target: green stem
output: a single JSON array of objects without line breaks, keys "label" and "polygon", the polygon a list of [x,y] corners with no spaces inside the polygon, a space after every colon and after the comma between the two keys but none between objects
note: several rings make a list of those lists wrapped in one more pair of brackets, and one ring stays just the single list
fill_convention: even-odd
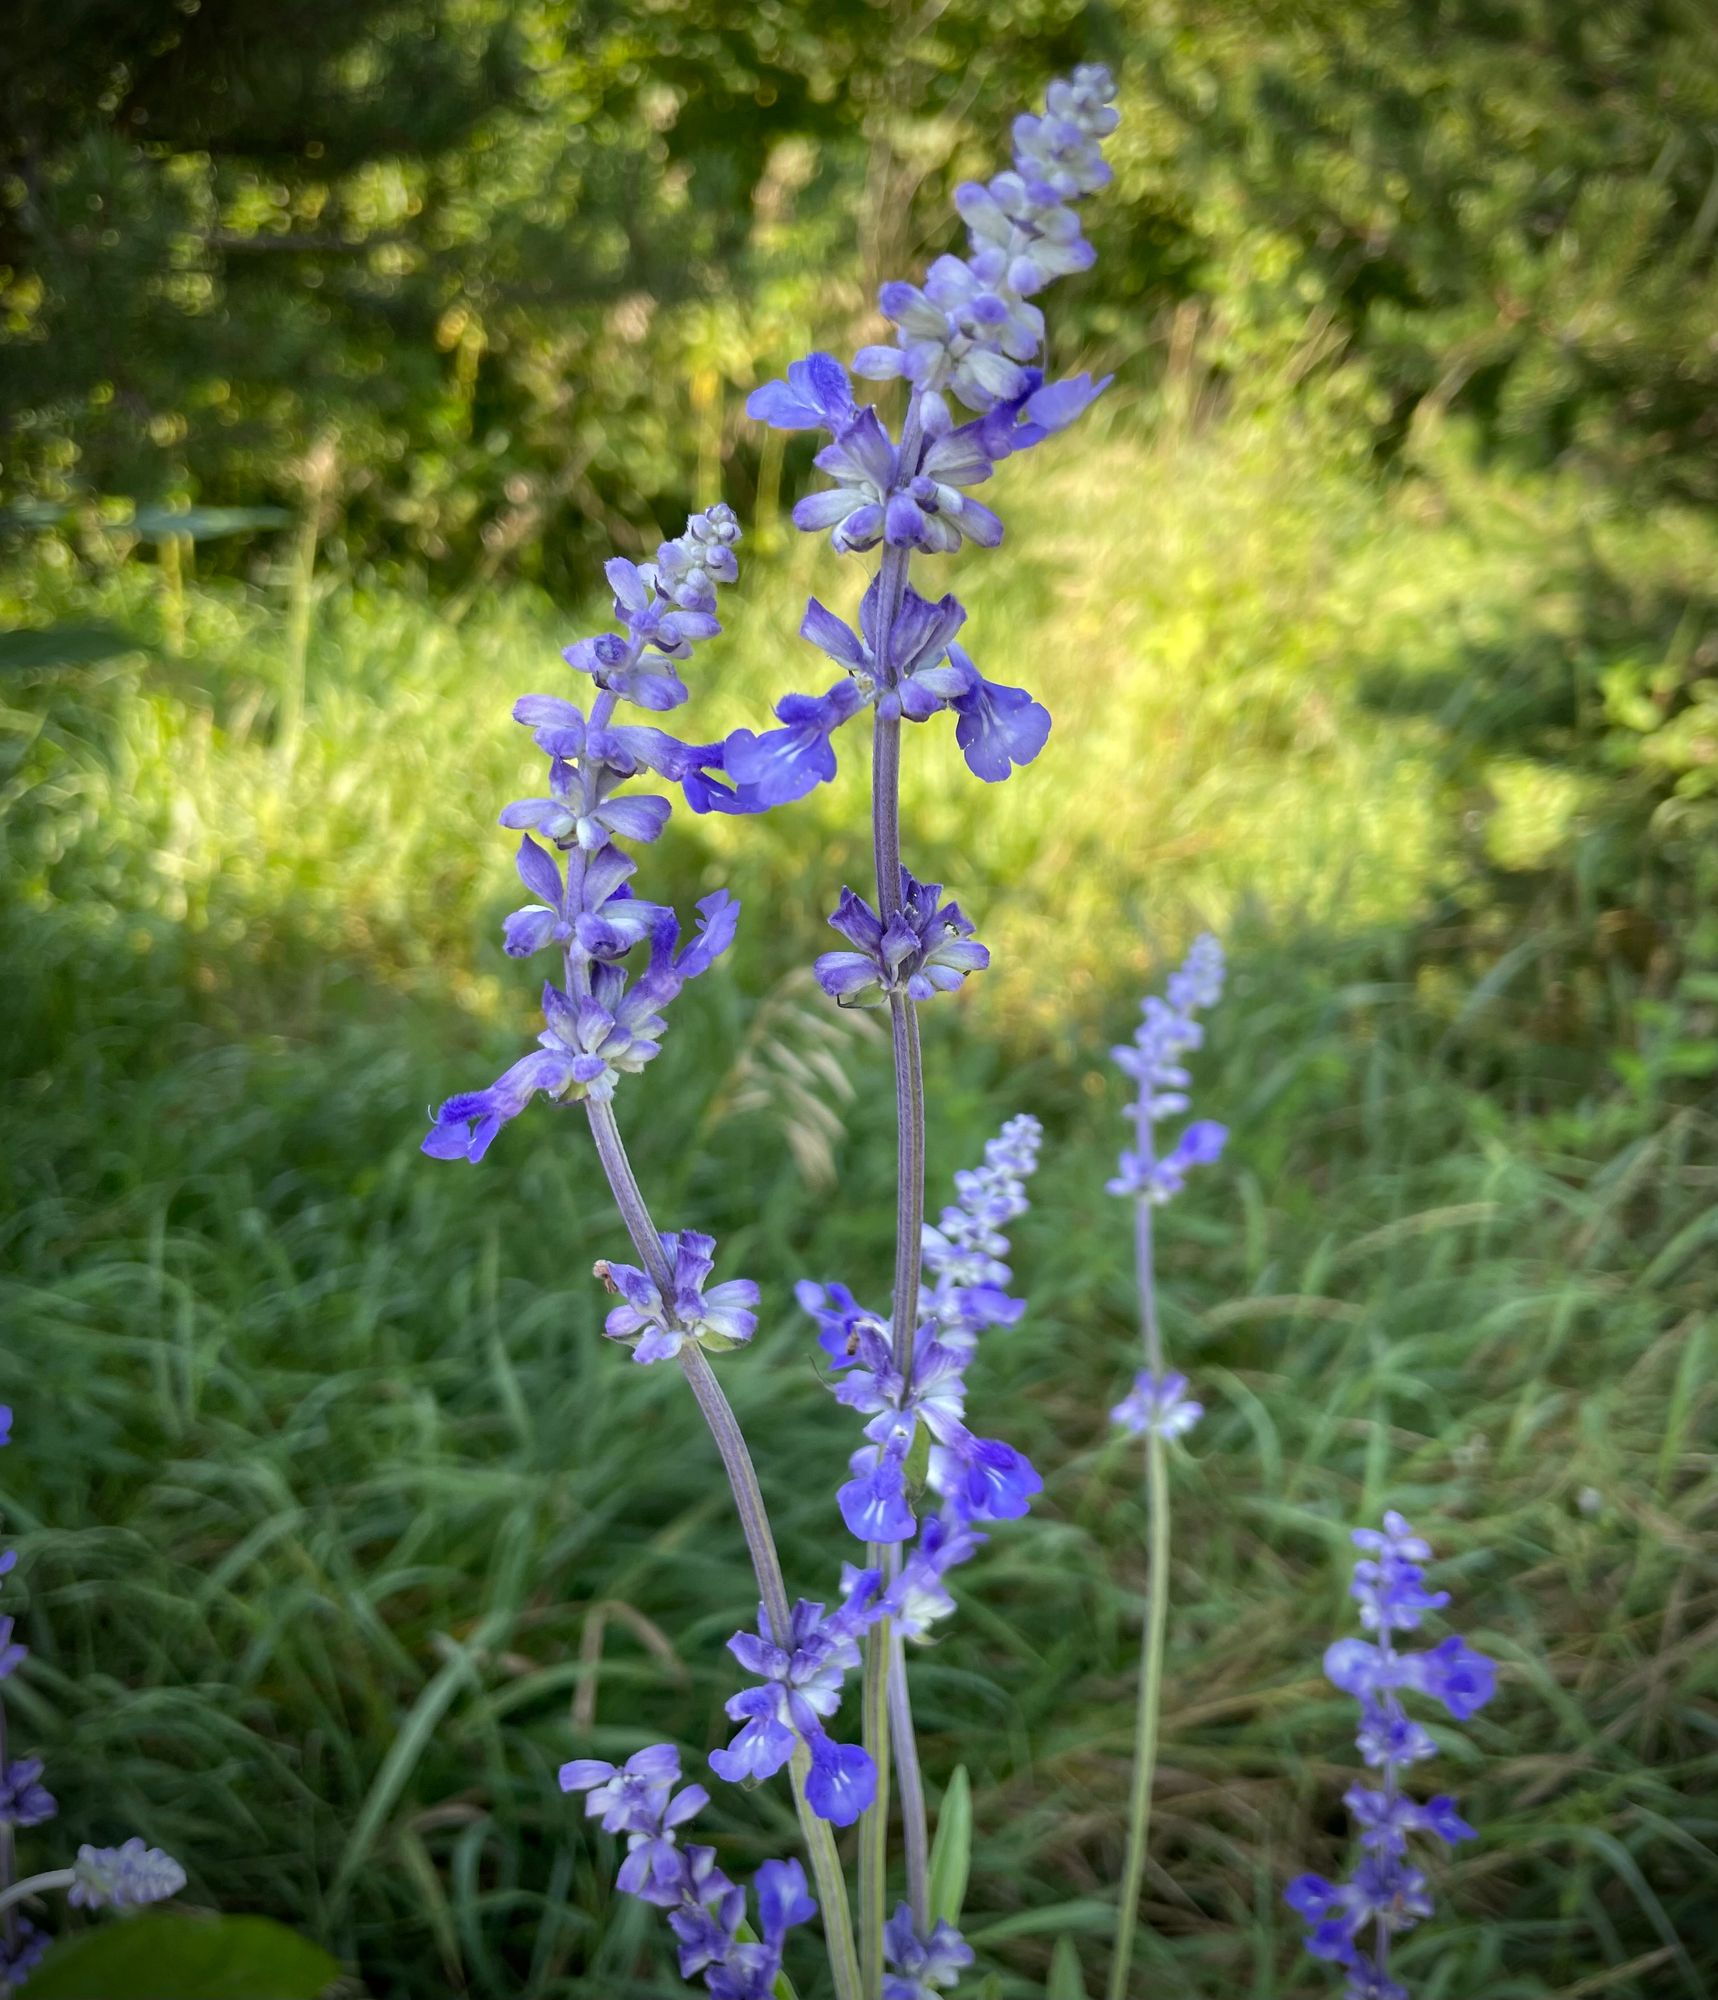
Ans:
[{"label": "green stem", "polygon": [[37,1874],[13,1885],[0,1894],[0,1911],[10,1911],[15,1904],[30,1896],[56,1890],[70,1888],[77,1879],[75,1869],[63,1869]]},{"label": "green stem", "polygon": [[1108,2000],[1127,2000],[1128,1983],[1149,1834],[1157,1751],[1162,1676],[1167,1622],[1170,1516],[1166,1442],[1153,1431],[1146,1432],[1149,1557],[1145,1617],[1136,1718],[1132,1792],[1128,1836]]},{"label": "green stem", "polygon": [[825,1939],[837,2000],[860,2000],[860,1978],[846,1879],[832,1828],[813,1811],[806,1793],[805,1778],[811,1766],[809,1753],[801,1742],[790,1759],[790,1778],[803,1840],[816,1884]]},{"label": "green stem", "polygon": [[901,1812],[902,1836],[909,1902],[917,1929],[926,1935],[930,1928],[928,1885],[928,1821],[922,1774],[919,1765],[903,1640],[898,1626],[891,1633],[891,1668],[888,1691],[890,1726]]},{"label": "green stem", "polygon": [[[890,1619],[880,1619],[866,1635],[862,1696],[862,1739],[876,1770],[876,1798],[860,1823],[858,1911],[863,2000],[880,2000],[883,1973],[882,1946],[887,1900],[887,1839],[890,1797],[889,1677],[891,1664]],[[867,1566],[881,1569],[886,1553],[880,1544],[867,1547]]]}]

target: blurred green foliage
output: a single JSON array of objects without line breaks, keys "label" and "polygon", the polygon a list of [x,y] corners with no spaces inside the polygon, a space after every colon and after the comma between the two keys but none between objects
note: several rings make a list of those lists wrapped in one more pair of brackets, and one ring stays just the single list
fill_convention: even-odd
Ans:
[{"label": "blurred green foliage", "polygon": [[1100,268],[1059,311],[1063,342],[1088,334],[1136,370],[1167,304],[1204,298],[1227,366],[1340,352],[1357,413],[1384,449],[1452,409],[1524,465],[1580,460],[1651,494],[1717,499],[1718,34],[1689,1],[1323,0],[1317,5],[958,0],[929,11],[872,0],[574,6],[563,0],[208,0],[208,5],[16,0],[0,84],[0,321],[10,405],[0,492],[16,501],[280,503],[326,515],[352,560],[432,561],[444,583],[517,571],[566,587],[565,556],[612,537],[646,540],[734,460],[736,498],[761,473],[734,394],[809,342],[850,336],[877,282],[946,240],[949,184],[992,164],[1005,116],[1057,66],[1086,53],[1121,62],[1128,112]]},{"label": "blurred green foliage", "polygon": [[334,513],[351,556],[433,561],[444,579],[507,568],[567,582],[561,556],[570,529],[597,535],[685,512],[693,482],[734,448],[734,389],[815,330],[831,337],[864,309],[867,275],[853,261],[856,224],[880,267],[915,250],[902,197],[956,147],[976,169],[994,146],[998,112],[1035,89],[1047,64],[1084,46],[1077,0],[1012,0],[1006,9],[951,8],[925,46],[868,0],[624,7],[461,0],[117,7],[100,0],[21,0],[0,89],[0,301],[12,388],[5,491],[33,499],[281,500]]},{"label": "blurred green foliage", "polygon": [[1357,357],[1381,444],[1456,410],[1475,420],[1486,448],[1522,466],[1583,465],[1634,492],[1718,501],[1718,31],[1710,9],[1682,0],[1632,0],[1589,6],[1554,0],[1320,0],[1314,5],[1253,3],[1172,8],[1173,27],[1145,38],[1136,90],[1171,128],[1170,144],[1147,148],[1149,187],[1200,246],[1199,284],[1214,295],[1238,359],[1310,343]]},{"label": "blurred green foliage", "polygon": [[[532,978],[499,953],[509,843],[485,830],[532,762],[505,711],[595,619],[590,565],[722,491],[747,517],[743,581],[688,712],[699,735],[750,722],[806,669],[792,635],[808,590],[849,611],[858,576],[779,524],[806,468],[743,422],[742,391],[811,341],[854,338],[876,281],[944,245],[949,184],[994,165],[1007,116],[1056,66],[1095,52],[1124,72],[1117,183],[1094,217],[1103,260],[1057,302],[1057,360],[1121,373],[1083,433],[997,479],[1010,555],[958,566],[986,671],[1042,692],[1057,720],[1043,759],[1000,794],[972,783],[942,730],[913,733],[907,795],[917,865],[959,887],[997,964],[927,1023],[936,1186],[1014,1109],[1038,1111],[1052,1143],[1015,1261],[1034,1313],[985,1355],[973,1401],[1046,1468],[1045,1505],[990,1547],[914,1683],[933,1788],[971,1773],[974,1941],[1009,2000],[1100,1983],[1125,1784],[1142,1530],[1130,1463],[1102,1427],[1133,1350],[1126,1231],[1102,1193],[1120,1093],[1100,1054],[1196,926],[1224,929],[1237,974],[1201,1069],[1201,1103],[1235,1128],[1235,1166],[1167,1219],[1167,1315],[1212,1413],[1186,1469],[1148,1973],[1185,2000],[1327,1995],[1277,1900],[1286,1875],[1337,1857],[1348,1728],[1315,1663],[1344,1610],[1345,1522],[1390,1503],[1429,1515],[1475,1635],[1509,1663],[1456,1780],[1484,1831],[1403,1967],[1428,2000],[1699,1999],[1716,1982],[1712,1264],[1718,1089],[1718,501],[1712,486],[1718,39],[1698,6],[1507,0],[1163,0],[603,6],[14,0],[0,72],[0,1073],[0,1396],[19,1410],[0,1509],[22,1545],[31,1669],[7,1693],[80,1838],[144,1831],[192,1869],[194,1901],[278,1916],[332,1948],[374,1994],[637,2000],[678,1990],[651,1919],[610,1895],[613,1857],[553,1788],[560,1759],[671,1736],[696,1763],[720,1729],[726,1637],[752,1589],[694,1414],[602,1343],[589,1262],[615,1248],[608,1199],[571,1121],[543,1108],[471,1176],[418,1156],[423,1107],[495,1072],[530,1030]],[[892,1162],[884,1051],[806,985],[834,888],[867,870],[862,752],[831,788],[763,824],[677,817],[652,859],[654,894],[740,893],[740,949],[695,989],[624,1114],[647,1189],[765,1285],[765,1330],[727,1373],[779,1516],[792,1587],[831,1587],[830,1493],[845,1434],[792,1328],[789,1284],[808,1271],[884,1288]],[[792,1838],[781,1798],[722,1790],[709,1824],[736,1867]]]}]

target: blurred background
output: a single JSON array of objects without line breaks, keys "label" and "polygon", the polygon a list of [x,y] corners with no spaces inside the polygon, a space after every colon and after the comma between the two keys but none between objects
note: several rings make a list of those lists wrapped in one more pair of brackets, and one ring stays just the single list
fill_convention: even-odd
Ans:
[{"label": "blurred background", "polygon": [[[1134,1352],[1127,1215],[1101,1191],[1123,1129],[1108,1048],[1197,928],[1221,932],[1235,973],[1197,1068],[1197,1108],[1232,1126],[1231,1153],[1165,1219],[1167,1332],[1211,1412],[1182,1464],[1166,1740],[1140,1990],[1203,1999],[1329,1994],[1279,1896],[1290,1874],[1341,1865],[1352,1726],[1318,1659],[1348,1618],[1346,1527],[1396,1504],[1432,1533],[1466,1633],[1506,1663],[1503,1690],[1440,1767],[1483,1832],[1439,1877],[1440,1915],[1400,1955],[1430,2000],[1695,1999],[1718,1979],[1718,1552],[1711,1309],[1718,1226],[1718,27],[1695,0],[754,1],[12,0],[0,79],[1,1395],[18,1413],[0,1476],[34,1666],[7,1687],[15,1741],[47,1756],[67,1842],[143,1832],[186,1862],[193,1902],[285,1918],[377,1995],[646,1996],[678,1991],[653,1914],[612,1896],[613,1852],[554,1788],[558,1762],[670,1737],[694,1765],[718,1738],[750,1576],[711,1451],[679,1384],[604,1347],[590,1261],[622,1246],[578,1119],[538,1108],[474,1171],[418,1155],[426,1105],[491,1078],[533,1032],[534,976],[501,956],[499,918],[520,899],[495,813],[536,764],[506,713],[515,692],[565,689],[559,646],[602,625],[601,557],[642,554],[719,494],[748,528],[726,633],[697,664],[689,728],[716,737],[816,673],[793,633],[808,590],[850,610],[860,575],[784,527],[811,450],[746,422],[744,393],[808,347],[875,338],[874,286],[953,244],[951,187],[1003,164],[1009,118],[1076,60],[1109,59],[1124,80],[1114,186],[1088,208],[1099,266],[1048,296],[1053,362],[1117,371],[1095,413],[989,488],[1010,541],[948,567],[986,672],[1034,688],[1057,718],[1047,752],[1001,791],[973,782],[937,725],[909,739],[909,860],[959,892],[997,964],[926,1015],[932,1203],[1005,1115],[1033,1110],[1049,1138],[1014,1267],[1034,1309],[975,1369],[972,1415],[1044,1469],[1045,1499],[964,1575],[961,1618],[914,1676],[933,1793],[965,1762],[981,1828],[967,1929],[1007,1996],[1040,1994],[1059,1937],[1100,1977],[1120,1852],[1143,1563],[1136,1463],[1105,1429]],[[801,1274],[886,1291],[892,1152],[885,1048],[807,984],[837,887],[868,870],[860,744],[835,785],[766,821],[675,820],[646,863],[649,895],[741,894],[740,947],[680,1002],[665,1052],[621,1106],[644,1184],[667,1225],[709,1228],[766,1294],[761,1337],[723,1366],[777,1507],[791,1589],[827,1595],[844,1552],[831,1499],[848,1441],[790,1297]],[[706,1819],[738,1866],[792,1840],[783,1794],[721,1792]]]}]

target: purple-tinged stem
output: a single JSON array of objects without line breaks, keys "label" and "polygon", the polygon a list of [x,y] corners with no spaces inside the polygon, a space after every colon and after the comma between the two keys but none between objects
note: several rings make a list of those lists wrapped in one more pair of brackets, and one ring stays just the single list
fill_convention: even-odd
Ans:
[{"label": "purple-tinged stem", "polygon": [[[925,1161],[925,1110],[921,1051],[915,1005],[902,991],[890,994],[893,1066],[895,1075],[898,1143],[896,1235],[892,1308],[892,1347],[897,1366],[910,1381],[922,1258]],[[875,723],[872,783],[872,827],[879,914],[885,926],[901,906],[900,780],[901,762],[901,722],[898,710],[885,715],[880,699]],[[874,627],[877,670],[884,689],[893,690],[898,669],[891,656],[893,631],[908,584],[911,549],[888,547],[881,565]],[[910,477],[919,460],[920,432],[917,398],[912,398],[904,427],[900,454],[903,477]]]},{"label": "purple-tinged stem", "polygon": [[[915,1005],[903,992],[889,995],[897,1119],[897,1194],[891,1345],[897,1368],[911,1382],[923,1248],[925,1157],[925,1106],[921,1047]],[[882,1694],[874,1729],[868,1707],[866,1746],[882,1772],[891,1748],[899,1782],[911,1907],[921,1923],[928,1898],[928,1824],[903,1651],[898,1638],[874,1630],[867,1653],[868,1682],[874,1662]],[[886,715],[880,699],[873,735],[872,830],[879,913],[885,926],[901,906],[900,773],[901,723],[898,711]],[[911,550],[886,546],[879,574],[873,648],[881,690],[892,690],[898,673],[892,655],[893,632],[908,584]],[[922,435],[916,396],[910,397],[900,450],[901,477],[910,477],[917,467]],[[875,1850],[861,1842],[861,1910],[866,1910],[867,1853],[877,1880],[873,1896],[880,1899],[885,1826],[878,1812]]]},{"label": "purple-tinged stem", "polygon": [[[1136,1200],[1135,1241],[1137,1286],[1140,1304],[1141,1332],[1147,1367],[1159,1378],[1164,1371],[1164,1356],[1155,1285],[1152,1204],[1142,1197]],[[1148,1086],[1142,1085],[1136,1115],[1137,1150],[1142,1164],[1148,1171],[1154,1159],[1154,1132],[1146,1101]]]},{"label": "purple-tinged stem", "polygon": [[[862,1737],[876,1772],[876,1797],[858,1824],[858,1913],[861,1983],[865,2000],[879,2000],[883,1978],[883,1938],[887,1909],[887,1842],[890,1790],[891,1651],[889,1638],[892,1621],[884,1617],[872,1625],[865,1638],[862,1703]],[[881,1568],[887,1559],[883,1546],[867,1544],[866,1566]]]},{"label": "purple-tinged stem", "polygon": [[[1391,1926],[1383,1909],[1376,1913],[1374,1936],[1374,1959],[1379,1976],[1387,1979],[1391,1949]],[[1393,1810],[1399,1791],[1398,1763],[1392,1755],[1383,1764],[1384,1793],[1389,1803],[1387,1824],[1394,1824]],[[1392,1664],[1396,1658],[1394,1634],[1389,1617],[1385,1616],[1380,1622],[1376,1640],[1382,1660]],[[1391,1689],[1386,1696],[1387,1703],[1398,1717],[1403,1713],[1400,1696]]]}]

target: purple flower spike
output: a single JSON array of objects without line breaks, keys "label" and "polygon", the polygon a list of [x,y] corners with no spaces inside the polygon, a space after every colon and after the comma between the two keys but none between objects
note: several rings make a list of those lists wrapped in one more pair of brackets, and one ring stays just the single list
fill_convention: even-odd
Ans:
[{"label": "purple flower spike", "polygon": [[745,1725],[725,1749],[711,1753],[711,1768],[732,1783],[772,1776],[786,1764],[798,1739],[810,1750],[813,1767],[806,1791],[818,1815],[845,1826],[866,1809],[874,1792],[875,1775],[865,1751],[835,1744],[822,1725],[839,1708],[844,1677],[860,1664],[858,1640],[883,1613],[876,1570],[850,1572],[841,1608],[828,1614],[821,1604],[799,1601],[785,1643],[777,1643],[761,1606],[757,1631],[736,1633],[728,1644],[738,1661],[761,1685],[738,1692],[725,1706],[730,1718]]},{"label": "purple flower spike", "polygon": [[0,1828],[29,1828],[45,1823],[57,1814],[57,1803],[40,1782],[45,1767],[39,1758],[13,1760],[0,1771]]},{"label": "purple flower spike", "polygon": [[79,1848],[73,1867],[73,1880],[67,1892],[67,1903],[77,1908],[125,1910],[168,1899],[177,1895],[187,1882],[184,1869],[169,1856],[134,1836],[116,1848],[98,1849],[87,1844]]},{"label": "purple flower spike", "polygon": [[647,1273],[630,1265],[598,1262],[595,1275],[623,1300],[607,1316],[604,1329],[607,1337],[632,1344],[634,1361],[647,1363],[674,1357],[687,1339],[711,1353],[726,1352],[749,1341],[755,1332],[759,1287],[751,1280],[737,1279],[706,1287],[714,1261],[715,1239],[696,1232],[664,1233],[660,1242],[672,1269],[672,1287],[666,1300]]},{"label": "purple flower spike", "polygon": [[670,1744],[655,1744],[635,1753],[620,1768],[600,1760],[580,1759],[563,1764],[558,1775],[562,1791],[586,1793],[585,1815],[600,1819],[605,1832],[632,1832],[657,1825],[681,1773],[678,1751]]},{"label": "purple flower spike", "polygon": [[953,1925],[941,1919],[922,1937],[914,1926],[910,1907],[902,1902],[884,1928],[885,1961],[895,1970],[883,1979],[883,2000],[937,2000],[938,1994],[957,1985],[961,1973],[973,1963],[975,1953]]},{"label": "purple flower spike", "polygon": [[857,372],[877,380],[904,379],[925,396],[946,390],[978,413],[1026,401],[1042,379],[1032,364],[1044,341],[1044,317],[1030,299],[1057,278],[1089,268],[1094,258],[1070,202],[1106,184],[1111,175],[1099,148],[1116,126],[1113,81],[1101,66],[1086,66],[1049,87],[1042,116],[1024,115],[1014,122],[1015,166],[986,185],[967,183],[957,190],[956,205],[969,230],[968,256],[936,259],[921,286],[894,280],[881,288],[879,307],[896,329],[895,345],[863,348],[855,360]]},{"label": "purple flower spike", "polygon": [[1131,1044],[1111,1051],[1117,1064],[1138,1086],[1131,1114],[1137,1145],[1121,1154],[1119,1174],[1108,1183],[1108,1192],[1161,1205],[1180,1192],[1191,1169],[1218,1161],[1227,1141],[1227,1128],[1212,1120],[1191,1122],[1167,1153],[1154,1142],[1153,1127],[1188,1108],[1189,1075],[1181,1057],[1202,1045],[1204,1030],[1196,1015],[1215,1005],[1223,990],[1225,966],[1221,945],[1208,933],[1196,938],[1183,964],[1169,978],[1164,999],[1152,994],[1141,1003],[1142,1020]]},{"label": "purple flower spike", "polygon": [[[797,1860],[771,1860],[760,1864],[752,1883],[757,1904],[757,1940],[735,1945],[732,1938],[745,1904],[741,1894],[729,1931],[728,1945],[707,1975],[707,1986],[714,2000],[772,2000],[780,1970],[787,1931],[816,1917],[818,1907],[808,1892],[803,1868]],[[671,1918],[679,1935],[686,1936],[679,1922]],[[686,1951],[682,1948],[682,1972],[686,1973]]]},{"label": "purple flower spike", "polygon": [[[886,550],[850,622],[813,598],[801,629],[837,669],[826,688],[783,694],[763,729],[735,728],[720,741],[682,741],[657,723],[689,699],[685,665],[720,632],[719,589],[737,578],[739,526],[726,506],[710,507],[646,562],[616,555],[603,566],[614,609],[609,629],[578,638],[562,655],[583,691],[523,694],[513,713],[548,766],[502,809],[529,900],[504,921],[508,956],[558,953],[542,988],[543,1032],[491,1085],[443,1101],[422,1147],[431,1157],[478,1160],[535,1096],[582,1106],[643,1266],[603,1262],[607,1334],[643,1364],[677,1357],[703,1404],[767,1580],[741,1435],[691,1349],[728,1350],[753,1338],[760,1290],[746,1278],[713,1283],[715,1242],[690,1229],[661,1235],[625,1162],[609,1101],[659,1053],[669,1005],[733,943],[738,907],[724,891],[701,900],[695,934],[684,943],[677,913],[638,894],[632,853],[664,835],[674,786],[695,813],[746,815],[792,804],[835,776],[839,729],[874,709],[877,848],[889,861],[877,908],[845,889],[832,920],[844,946],[819,957],[815,977],[840,1005],[901,1005],[953,991],[990,961],[958,903],[900,867],[899,725],[949,714],[957,746],[979,780],[999,783],[1041,754],[1050,716],[1028,691],[987,680],[957,641],[967,615],[954,595],[913,588],[912,559],[1001,545],[1005,524],[982,498],[997,466],[1075,421],[1105,385],[1084,376],[1045,383],[1043,290],[1093,261],[1073,203],[1108,178],[1100,144],[1116,124],[1108,72],[1089,67],[1051,85],[1041,112],[1016,122],[1013,170],[960,191],[967,251],[938,257],[919,283],[891,278],[879,298],[897,337],[856,357],[856,373],[906,385],[901,421],[855,399],[850,370],[831,354],[806,355],[747,400],[756,421],[820,434],[814,463],[826,483],[794,505],[793,520],[843,554]],[[887,1617],[900,1637],[923,1641],[952,1610],[951,1576],[986,1540],[979,1524],[1021,1517],[1043,1483],[1019,1450],[968,1428],[966,1375],[982,1336],[1021,1321],[1006,1257],[1041,1137],[1034,1119],[1014,1118],[955,1182],[956,1200],[895,1254],[923,1282],[898,1285],[891,1324],[839,1286],[800,1285],[838,1401],[859,1414],[863,1435],[837,1499],[847,1530],[890,1560],[844,1571],[837,1606],[781,1598],[729,1644],[748,1681],[725,1704],[734,1730],[708,1760],[719,1779],[756,1785],[793,1763],[812,1812],[841,1827],[874,1813],[881,1776],[865,1746],[839,1741],[838,1711],[865,1638]],[[572,1759],[560,1781],[624,1848],[616,1887],[666,1913],[684,1978],[700,1978],[713,2000],[774,2000],[788,1931],[818,1915],[798,1861],[763,1862],[747,1895],[685,1831],[708,1799],[669,1745],[648,1746],[622,1764]],[[888,1927],[886,2000],[931,2000],[953,1986],[974,1955],[949,1923],[916,1930],[905,1906]],[[835,1985],[850,1985],[841,1924],[829,1941]],[[903,1121],[903,1159],[923,1140],[922,1109]],[[32,1808],[27,1771],[12,1786],[14,1822]],[[1461,1700],[1462,1668],[1452,1660],[1444,1679]],[[829,1837],[807,1845],[821,1871]]]},{"label": "purple flower spike", "polygon": [[1446,1845],[1476,1837],[1448,1795],[1419,1802],[1402,1787],[1403,1774],[1436,1752],[1429,1734],[1403,1709],[1403,1692],[1420,1691],[1441,1702],[1457,1720],[1466,1720],[1490,1698],[1496,1684],[1493,1663],[1455,1636],[1423,1651],[1399,1651],[1394,1635],[1417,1628],[1426,1612],[1447,1603],[1447,1593],[1425,1591],[1421,1566],[1431,1555],[1430,1545],[1393,1511],[1385,1516],[1384,1530],[1357,1530],[1352,1539],[1365,1552],[1356,1564],[1352,1592],[1377,1643],[1350,1637],[1334,1642],[1325,1655],[1325,1673],[1338,1688],[1358,1699],[1361,1715],[1357,1746],[1380,1782],[1351,1786],[1344,1798],[1358,1826],[1362,1856],[1350,1877],[1340,1885],[1310,1874],[1291,1881],[1284,1898],[1307,1925],[1306,1946],[1311,1955],[1346,1968],[1348,2000],[1406,2000],[1406,1992],[1387,1973],[1391,1939],[1433,1913],[1426,1877],[1411,1859],[1413,1837],[1425,1834]]},{"label": "purple flower spike", "polygon": [[868,903],[847,888],[829,921],[856,949],[820,955],[814,971],[821,987],[842,1006],[880,1006],[895,991],[918,1003],[958,987],[970,973],[984,969],[990,963],[988,950],[972,938],[973,928],[954,902],[940,903],[941,884],[920,884],[903,868],[901,872],[901,906],[885,925]]},{"label": "purple flower spike", "polygon": [[19,1986],[42,1961],[52,1942],[50,1935],[13,1912],[14,1928],[10,1940],[0,1934],[0,1986]]}]

